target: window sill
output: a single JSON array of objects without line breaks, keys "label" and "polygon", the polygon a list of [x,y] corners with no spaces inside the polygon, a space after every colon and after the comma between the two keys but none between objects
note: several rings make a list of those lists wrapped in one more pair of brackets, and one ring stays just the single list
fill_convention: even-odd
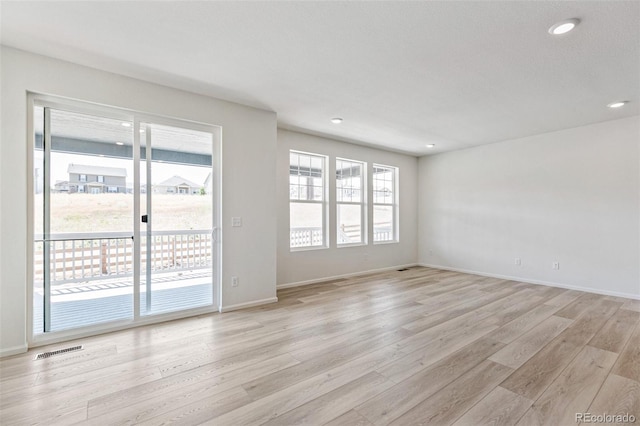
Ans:
[{"label": "window sill", "polygon": [[375,245],[379,245],[394,244],[398,244],[399,242],[399,240],[391,240],[389,241],[379,241],[372,243]]},{"label": "window sill", "polygon": [[340,248],[359,247],[367,246],[369,244],[365,243],[354,243],[350,244],[342,244],[336,245],[336,248],[340,249]]},{"label": "window sill", "polygon": [[310,246],[306,247],[301,247],[291,248],[290,246],[290,252],[301,252],[312,251],[328,249],[330,247],[324,246]]}]

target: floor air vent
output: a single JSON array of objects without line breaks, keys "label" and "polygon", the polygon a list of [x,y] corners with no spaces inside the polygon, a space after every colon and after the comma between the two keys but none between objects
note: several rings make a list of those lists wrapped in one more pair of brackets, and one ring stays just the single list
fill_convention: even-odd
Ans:
[{"label": "floor air vent", "polygon": [[51,357],[57,355],[74,351],[82,350],[84,346],[80,345],[54,351],[47,352],[41,353],[36,356],[35,360],[43,359]]},{"label": "floor air vent", "polygon": [[409,270],[409,268],[401,268],[403,269],[399,269],[396,271],[401,272]]}]

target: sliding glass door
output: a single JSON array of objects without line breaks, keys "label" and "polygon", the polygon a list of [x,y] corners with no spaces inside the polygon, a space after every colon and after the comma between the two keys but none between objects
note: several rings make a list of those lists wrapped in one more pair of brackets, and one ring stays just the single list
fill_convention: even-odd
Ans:
[{"label": "sliding glass door", "polygon": [[81,327],[98,323],[133,318],[133,196],[132,191],[133,159],[133,138],[131,122],[46,107],[35,107],[34,122],[36,126],[34,184],[34,331],[45,332]]},{"label": "sliding glass door", "polygon": [[213,306],[217,252],[214,237],[216,205],[214,199],[216,177],[214,173],[214,133],[188,124],[167,125],[139,119],[133,114],[123,114],[118,111],[86,112],[78,107],[36,102],[33,112],[34,134],[33,217],[33,335],[51,332],[90,327],[109,322],[136,321],[143,316]]},{"label": "sliding glass door", "polygon": [[140,313],[144,315],[211,305],[213,301],[212,283],[213,247],[213,215],[212,134],[195,130],[142,122],[140,129],[141,135],[141,156],[144,160],[140,171],[145,174],[142,180],[143,196],[141,206],[143,225],[141,243],[142,258]]}]

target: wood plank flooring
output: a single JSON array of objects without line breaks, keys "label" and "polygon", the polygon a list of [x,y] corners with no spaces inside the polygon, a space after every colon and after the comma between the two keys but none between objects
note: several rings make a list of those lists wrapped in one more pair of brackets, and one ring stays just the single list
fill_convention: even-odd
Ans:
[{"label": "wood plank flooring", "polygon": [[[633,415],[640,423],[640,303],[630,300],[420,267],[373,274],[280,290],[276,304],[222,314],[207,315],[133,329],[32,350],[26,354],[0,359],[0,425],[44,424],[245,425],[419,425],[539,425],[575,424],[576,413]],[[34,362],[33,354],[79,344],[85,349]]]}]

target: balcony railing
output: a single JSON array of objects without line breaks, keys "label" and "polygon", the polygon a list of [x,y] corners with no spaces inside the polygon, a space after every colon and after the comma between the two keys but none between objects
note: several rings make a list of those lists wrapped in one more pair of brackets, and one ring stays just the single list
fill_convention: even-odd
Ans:
[{"label": "balcony railing", "polygon": [[374,236],[374,242],[385,241],[389,241],[393,239],[393,229],[390,223],[386,224],[375,225],[373,234]]},{"label": "balcony railing", "polygon": [[[290,248],[303,247],[315,247],[323,245],[323,235],[321,227],[301,227],[290,229]],[[338,243],[343,244],[356,243],[361,241],[360,236],[360,229],[359,225],[344,225],[339,227],[338,232]],[[374,241],[387,241],[391,239],[393,234],[393,229],[391,223],[387,222],[385,223],[375,223],[373,234]]]},{"label": "balcony railing", "polygon": [[298,228],[290,228],[290,247],[299,247],[322,246],[324,242],[323,241],[323,237],[322,228],[318,227],[302,227]]},{"label": "balcony railing", "polygon": [[[40,236],[36,236],[34,256],[34,281],[40,282],[44,281],[44,268],[45,244],[48,244],[50,284],[76,282],[133,275],[133,237],[127,234],[106,232],[108,233],[86,233],[52,234],[46,241]],[[212,230],[188,230],[186,231],[154,231],[151,236],[151,244],[147,244],[147,235],[141,237],[141,271],[145,271],[148,258],[147,254],[149,249],[152,272],[175,270],[191,270],[212,267]]]}]

